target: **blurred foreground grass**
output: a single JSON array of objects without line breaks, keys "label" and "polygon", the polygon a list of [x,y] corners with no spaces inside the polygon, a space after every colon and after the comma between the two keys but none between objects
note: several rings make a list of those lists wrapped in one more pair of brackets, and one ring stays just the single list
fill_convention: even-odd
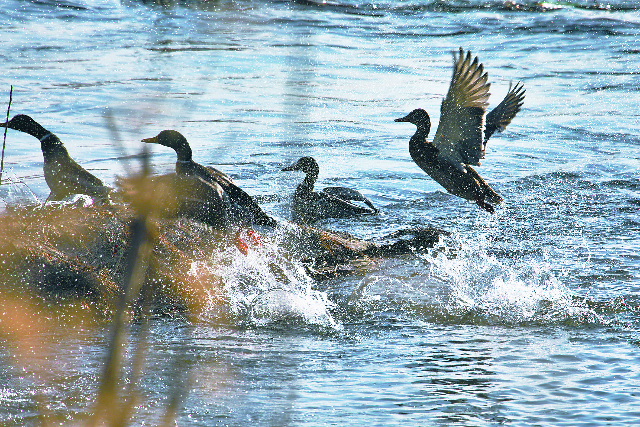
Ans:
[{"label": "blurred foreground grass", "polygon": [[[228,246],[229,240],[224,233],[179,216],[184,189],[180,180],[151,178],[146,166],[143,173],[122,180],[117,202],[109,206],[47,205],[11,208],[0,215],[0,298],[0,336],[16,368],[42,391],[35,397],[37,410],[29,412],[22,421],[28,420],[35,425],[129,426],[144,393],[137,388],[144,367],[147,338],[147,323],[151,315],[172,313],[190,317],[221,301],[222,281],[215,273],[191,275],[192,264],[198,260],[209,261]],[[96,393],[90,406],[75,414],[50,411],[46,388],[65,381],[64,363],[56,358],[60,344],[72,340],[79,329],[108,324],[111,331],[99,380],[95,385]],[[183,387],[173,387],[162,414],[156,417],[161,425],[173,425],[184,392]],[[175,361],[176,384],[186,383],[189,374],[185,365]],[[133,355],[123,356],[124,347],[133,347]],[[131,329],[131,319],[137,324]]]}]

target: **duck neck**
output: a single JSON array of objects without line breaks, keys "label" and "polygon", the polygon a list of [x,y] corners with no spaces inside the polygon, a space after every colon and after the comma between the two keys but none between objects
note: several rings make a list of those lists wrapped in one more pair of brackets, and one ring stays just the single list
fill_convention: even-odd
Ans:
[{"label": "duck neck", "polygon": [[41,143],[41,149],[43,154],[45,158],[51,155],[60,153],[67,154],[66,148],[65,148],[60,140],[56,135],[49,132],[45,130],[46,133],[41,137],[39,138]]},{"label": "duck neck", "polygon": [[430,151],[432,150],[427,150],[431,145],[427,140],[430,131],[430,127],[418,126],[416,132],[411,138],[409,144],[409,148],[410,154],[414,160],[417,156],[424,155],[424,151]]},{"label": "duck neck", "polygon": [[192,151],[189,145],[182,145],[174,148],[177,154],[176,171],[179,175],[193,175],[196,168],[195,164],[192,159]]},{"label": "duck neck", "polygon": [[38,123],[32,120],[28,120],[28,122],[15,128],[37,138],[42,142],[46,137],[52,134]]},{"label": "duck neck", "polygon": [[182,145],[175,148],[176,153],[178,162],[192,162],[192,151],[189,145]]},{"label": "duck neck", "polygon": [[179,157],[176,163],[176,173],[180,175],[192,175],[197,174],[197,164],[190,159],[188,160],[181,160]]},{"label": "duck neck", "polygon": [[296,188],[296,193],[301,194],[310,194],[313,192],[315,183],[318,176],[318,172],[312,171],[307,173],[303,182]]}]

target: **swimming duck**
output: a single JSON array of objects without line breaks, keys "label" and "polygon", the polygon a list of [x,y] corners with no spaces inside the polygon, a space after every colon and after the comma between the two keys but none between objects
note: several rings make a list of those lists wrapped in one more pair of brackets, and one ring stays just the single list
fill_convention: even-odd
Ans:
[{"label": "swimming duck", "polygon": [[[306,175],[304,180],[296,189],[293,199],[293,220],[297,222],[308,223],[327,218],[341,218],[365,214],[375,214],[379,212],[374,206],[370,200],[355,190],[343,187],[326,187],[320,192],[314,192],[314,186],[319,173],[319,165],[313,157],[302,157],[294,164],[281,170],[284,171],[303,171]],[[363,202],[366,206],[359,206],[353,202]]]},{"label": "swimming duck", "polygon": [[79,165],[69,156],[68,152],[58,137],[46,129],[29,116],[20,114],[15,116],[8,122],[4,123],[0,126],[24,132],[35,137],[40,140],[44,161],[44,177],[50,191],[47,201],[58,201],[74,194],[85,194],[100,202],[107,201],[109,189],[99,179]]},{"label": "swimming duck", "polygon": [[177,155],[176,172],[179,175],[194,175],[199,177],[210,183],[221,186],[231,202],[233,209],[233,215],[240,220],[250,222],[257,225],[265,225],[270,227],[274,227],[278,224],[274,219],[268,216],[253,199],[252,197],[234,183],[232,179],[224,173],[212,167],[206,167],[193,161],[192,156],[192,151],[186,138],[181,134],[174,130],[164,130],[154,137],[141,140],[146,143],[154,143],[174,149]]},{"label": "swimming duck", "polygon": [[453,195],[475,202],[481,208],[491,213],[495,211],[492,205],[502,203],[502,198],[479,175],[470,165],[480,166],[479,160],[484,158],[487,141],[495,131],[502,131],[511,121],[523,105],[525,94],[524,86],[520,83],[510,89],[502,102],[485,116],[489,95],[488,75],[476,57],[473,61],[470,50],[465,56],[462,47],[458,53],[454,52],[454,63],[453,74],[448,92],[441,105],[441,118],[433,142],[427,141],[431,126],[430,117],[424,109],[415,109],[406,116],[395,120],[397,122],[409,122],[417,126],[417,131],[411,138],[409,144],[410,155],[416,164]]}]

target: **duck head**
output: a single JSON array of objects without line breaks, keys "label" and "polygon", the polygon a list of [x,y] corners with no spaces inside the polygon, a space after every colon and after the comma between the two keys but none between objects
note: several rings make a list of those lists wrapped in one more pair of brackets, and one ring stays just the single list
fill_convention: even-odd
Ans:
[{"label": "duck head", "polygon": [[142,142],[149,143],[153,143],[165,146],[174,149],[178,155],[178,160],[191,160],[192,152],[187,139],[180,133],[174,130],[163,130],[157,136],[150,138],[142,139]]},{"label": "duck head", "polygon": [[426,133],[428,135],[431,125],[429,114],[423,109],[415,109],[404,117],[393,120],[396,122],[408,122],[413,124],[417,126],[419,130]]},{"label": "duck head", "polygon": [[49,132],[33,119],[29,116],[21,114],[15,116],[8,122],[2,124],[1,126],[20,131],[27,133],[39,139],[40,139],[49,134]]},{"label": "duck head", "polygon": [[314,158],[308,156],[300,158],[297,162],[290,166],[283,168],[282,171],[301,171],[307,174],[313,175],[317,177],[319,173],[319,168],[318,164]]}]

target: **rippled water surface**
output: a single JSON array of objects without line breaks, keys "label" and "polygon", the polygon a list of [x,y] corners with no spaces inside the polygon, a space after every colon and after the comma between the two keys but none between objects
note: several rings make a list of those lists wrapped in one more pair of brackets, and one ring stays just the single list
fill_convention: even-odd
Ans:
[{"label": "rippled water surface", "polygon": [[[289,2],[285,1],[6,1],[0,11],[0,99],[5,107],[13,84],[12,114],[28,113],[63,140],[73,158],[111,186],[125,171],[124,157],[141,151],[141,139],[174,128],[189,138],[196,161],[225,170],[275,217],[289,218],[289,200],[302,175],[279,170],[303,155],[313,155],[320,163],[319,187],[339,184],[361,189],[382,211],[381,215],[357,220],[328,220],[316,225],[373,239],[410,226],[431,225],[451,232],[434,248],[383,261],[354,274],[314,281],[299,264],[279,258],[276,244],[231,263],[222,275],[233,321],[220,323],[214,309],[197,320],[157,319],[151,323],[147,366],[140,381],[145,397],[135,413],[139,425],[156,425],[168,398],[177,387],[184,399],[177,416],[178,425],[270,426],[579,425],[638,425],[640,418],[639,294],[640,290],[640,10],[633,0],[556,2],[480,1]],[[479,56],[490,76],[493,107],[504,97],[511,82],[523,81],[527,91],[524,107],[504,133],[493,136],[479,172],[506,200],[494,216],[446,193],[411,161],[407,143],[415,127],[392,121],[421,106],[438,122],[440,104],[451,78],[452,51],[461,46]],[[64,421],[89,410],[96,389],[109,331],[88,326],[57,345],[50,361],[69,375],[43,388],[22,372],[14,350],[4,345],[0,353],[0,417],[7,426],[34,423],[44,394],[47,409]],[[37,139],[9,130],[1,195],[4,204],[32,203],[48,196]],[[156,173],[174,170],[175,153],[154,146],[153,166]],[[177,385],[173,369],[177,362],[191,374]],[[106,124],[115,123],[117,139]]]}]

